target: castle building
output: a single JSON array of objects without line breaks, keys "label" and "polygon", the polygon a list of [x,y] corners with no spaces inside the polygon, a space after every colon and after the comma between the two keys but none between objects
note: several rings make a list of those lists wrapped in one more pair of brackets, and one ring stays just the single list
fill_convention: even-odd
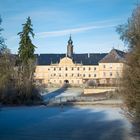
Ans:
[{"label": "castle building", "polygon": [[122,76],[123,64],[125,53],[121,51],[116,49],[112,49],[109,53],[87,53],[77,54],[73,53],[73,42],[70,35],[67,47],[67,53],[65,54],[43,54],[37,55],[37,64],[35,72],[35,80],[39,83],[45,84],[46,85],[50,84],[57,85],[61,85],[64,83],[68,83],[73,86],[79,86],[83,85],[88,82],[91,81],[98,85],[108,85],[116,83],[121,77]]}]

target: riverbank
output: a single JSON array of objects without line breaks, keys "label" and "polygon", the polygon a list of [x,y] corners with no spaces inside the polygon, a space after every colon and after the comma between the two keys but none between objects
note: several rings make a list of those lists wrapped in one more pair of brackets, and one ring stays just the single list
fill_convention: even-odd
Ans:
[{"label": "riverbank", "polygon": [[119,107],[123,105],[123,104],[122,100],[100,100],[96,101],[90,102],[92,101],[88,102],[89,101],[83,101],[79,102],[77,101],[71,102],[73,101],[67,102],[54,102],[46,104],[48,106],[58,106],[62,105],[67,106],[89,106],[87,105],[94,106],[106,106],[115,107]]}]

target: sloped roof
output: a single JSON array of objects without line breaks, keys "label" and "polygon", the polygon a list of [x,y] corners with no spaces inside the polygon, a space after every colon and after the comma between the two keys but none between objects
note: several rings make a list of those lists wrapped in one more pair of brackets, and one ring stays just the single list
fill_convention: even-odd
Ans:
[{"label": "sloped roof", "polygon": [[82,63],[84,65],[98,65],[98,62],[108,54],[106,53],[100,53],[102,54],[98,53],[88,53],[90,54],[86,53],[88,54],[74,54],[73,57],[73,61],[76,63]]},{"label": "sloped roof", "polygon": [[54,64],[55,63],[59,63],[60,59],[66,56],[64,55],[66,54],[41,54],[37,56],[37,64],[40,65],[49,65],[53,63]]},{"label": "sloped roof", "polygon": [[[101,53],[103,54],[97,53],[93,53],[87,54],[89,53],[86,53],[82,54],[73,54],[73,57],[72,58],[74,63],[79,63],[85,65],[98,65],[98,63],[101,59],[107,55],[107,53]],[[61,61],[59,60],[63,58],[67,55],[63,54],[39,54],[41,55],[36,55],[37,57],[37,64],[40,65],[48,65],[58,63]]]},{"label": "sloped roof", "polygon": [[[116,49],[112,49],[108,54],[106,53],[91,53],[87,54],[89,53],[77,54],[73,54],[72,59],[74,63],[79,63],[85,65],[98,65],[98,63],[116,63],[124,61],[125,53],[122,51]],[[36,55],[37,59],[37,64],[40,65],[46,65],[55,64],[60,62],[60,59],[64,58],[67,55],[65,54],[39,54],[41,55]]]},{"label": "sloped roof", "polygon": [[116,49],[112,49],[104,58],[99,61],[99,63],[116,63],[124,61],[125,55],[126,53],[122,51]]}]

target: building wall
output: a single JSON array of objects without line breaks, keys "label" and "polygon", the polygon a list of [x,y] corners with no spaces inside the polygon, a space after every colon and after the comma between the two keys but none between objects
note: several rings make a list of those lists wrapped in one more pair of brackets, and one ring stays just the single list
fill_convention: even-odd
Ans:
[{"label": "building wall", "polygon": [[50,66],[41,66],[37,65],[35,70],[34,77],[36,81],[37,82],[45,84],[48,84],[49,80],[49,70]]},{"label": "building wall", "polygon": [[123,63],[99,63],[99,76],[100,74],[99,78],[102,80],[100,80],[101,84],[110,84],[114,82],[118,82],[116,81],[118,80],[122,77]]},{"label": "building wall", "polygon": [[116,80],[120,78],[122,73],[123,63],[99,63],[99,65],[90,65],[74,64],[72,60],[73,59],[67,58],[69,57],[64,57],[63,60],[62,58],[58,64],[53,64],[45,66],[36,66],[35,75],[35,80],[44,84],[54,84],[61,85],[66,81],[64,80],[68,80],[71,85],[81,85],[85,83],[89,80],[93,80],[99,84],[109,84],[114,82],[114,80]]}]

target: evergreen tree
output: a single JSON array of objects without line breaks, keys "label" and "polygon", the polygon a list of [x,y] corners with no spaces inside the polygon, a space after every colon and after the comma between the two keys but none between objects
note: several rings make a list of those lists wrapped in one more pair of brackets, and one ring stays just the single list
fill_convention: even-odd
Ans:
[{"label": "evergreen tree", "polygon": [[23,25],[23,31],[18,33],[18,34],[20,37],[20,39],[18,51],[19,63],[18,61],[17,83],[18,94],[20,98],[22,103],[26,103],[28,102],[33,103],[31,102],[35,100],[39,100],[41,99],[35,85],[34,80],[35,62],[35,54],[34,56],[35,48],[36,48],[32,43],[31,39],[29,38],[33,37],[34,39],[34,34],[33,32],[32,25],[30,17],[28,17],[26,23],[21,25]]},{"label": "evergreen tree", "polygon": [[127,23],[123,25],[120,25],[117,29],[120,35],[120,37],[128,46],[128,51],[126,57],[126,64],[124,68],[123,74],[122,89],[122,93],[126,104],[130,112],[133,113],[137,121],[140,122],[140,6],[137,6],[134,10],[132,14],[131,18],[129,18]]},{"label": "evergreen tree", "polygon": [[20,35],[20,40],[19,45],[20,45],[18,49],[18,54],[21,62],[23,63],[27,63],[29,59],[34,59],[34,52],[36,47],[33,45],[31,40],[30,37],[33,37],[34,39],[34,34],[33,32],[32,25],[30,17],[28,17],[26,23],[21,25],[23,25],[23,31],[18,33],[19,37]]}]

